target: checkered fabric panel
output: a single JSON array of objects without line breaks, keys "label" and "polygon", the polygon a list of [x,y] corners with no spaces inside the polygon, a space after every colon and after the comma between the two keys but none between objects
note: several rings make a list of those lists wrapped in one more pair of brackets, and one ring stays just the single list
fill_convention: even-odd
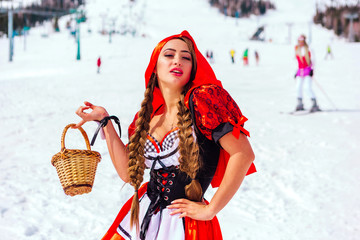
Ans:
[{"label": "checkered fabric panel", "polygon": [[[173,145],[177,137],[178,130],[172,132],[166,136],[162,143],[162,145],[160,148],[160,143],[150,134],[148,134],[155,142],[160,150],[160,151],[164,151],[170,149]],[[153,143],[153,142],[148,139],[147,140],[145,144],[144,149],[145,154],[148,153],[152,153],[157,152],[156,148]]]},{"label": "checkered fabric panel", "polygon": [[[155,152],[155,153],[157,152],[156,148],[152,142],[148,139],[147,140],[144,147],[144,151],[145,155],[147,153],[151,153]],[[155,141],[158,145],[159,147],[159,145],[156,139],[154,139]]]},{"label": "checkered fabric panel", "polygon": [[162,144],[162,150],[164,151],[170,149],[173,145],[177,137],[177,134],[179,130],[177,130],[172,132],[168,135],[167,135]]}]

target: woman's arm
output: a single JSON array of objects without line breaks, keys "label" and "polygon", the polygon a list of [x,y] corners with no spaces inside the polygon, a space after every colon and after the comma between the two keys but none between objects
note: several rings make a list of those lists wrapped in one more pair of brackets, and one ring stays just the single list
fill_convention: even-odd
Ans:
[{"label": "woman's arm", "polygon": [[172,202],[172,205],[167,207],[171,209],[177,209],[172,212],[172,215],[180,213],[179,217],[183,217],[187,216],[196,220],[211,220],[218,212],[224,208],[234,195],[239,188],[251,164],[255,157],[250,144],[247,138],[244,134],[240,134],[239,139],[236,139],[231,132],[223,136],[219,141],[224,150],[228,152],[230,155],[229,161],[222,181],[218,189],[214,195],[209,205],[205,205],[202,203],[190,201],[186,199],[179,199]]},{"label": "woman's arm", "polygon": [[240,134],[239,139],[236,139],[231,132],[222,137],[219,141],[224,150],[230,154],[230,156],[223,179],[219,187],[208,206],[210,211],[214,217],[219,211],[223,209],[235,194],[239,188],[249,168],[255,157],[255,156],[246,135],[244,134]]},{"label": "woman's arm", "polygon": [[[116,170],[121,179],[125,182],[129,182],[129,177],[127,172],[128,166],[128,154],[127,149],[116,132],[110,120],[107,125],[103,128],[105,135],[108,149],[111,159]],[[88,102],[84,102],[85,106],[80,106],[76,112],[77,115],[83,119],[75,126],[76,129],[88,121],[100,121],[105,117],[110,115],[107,112],[104,108],[100,106],[96,106]],[[90,113],[84,112],[89,109],[93,110]]]},{"label": "woman's arm", "polygon": [[129,176],[127,171],[128,167],[128,161],[129,161],[127,148],[121,140],[114,128],[113,124],[109,121],[107,125],[103,128],[105,134],[108,150],[114,166],[117,172],[120,177],[124,182],[128,182],[129,180]]}]

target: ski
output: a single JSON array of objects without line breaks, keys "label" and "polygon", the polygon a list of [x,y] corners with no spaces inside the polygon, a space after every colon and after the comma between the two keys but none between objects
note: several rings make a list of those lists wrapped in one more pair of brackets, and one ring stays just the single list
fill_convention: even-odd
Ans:
[{"label": "ski", "polygon": [[311,110],[302,110],[298,111],[293,111],[288,114],[298,116],[304,115],[307,115],[312,113],[316,113],[314,112],[309,111]]},{"label": "ski", "polygon": [[322,112],[320,111],[316,111],[312,112],[309,110],[299,110],[301,111],[297,111],[283,112],[279,112],[282,114],[288,114],[296,116],[299,116],[311,114],[318,112]]}]

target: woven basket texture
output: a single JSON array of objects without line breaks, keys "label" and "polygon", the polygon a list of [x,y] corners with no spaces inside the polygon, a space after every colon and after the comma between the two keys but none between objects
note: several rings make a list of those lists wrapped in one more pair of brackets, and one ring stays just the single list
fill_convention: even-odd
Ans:
[{"label": "woven basket texture", "polygon": [[65,137],[67,130],[71,127],[76,125],[74,124],[69,124],[64,128],[61,139],[61,151],[53,156],[51,161],[52,165],[56,168],[57,172],[59,178],[65,194],[72,196],[78,195],[91,192],[96,172],[98,161],[99,163],[101,159],[101,154],[95,151],[91,151],[91,149],[88,137],[85,131],[80,127],[78,128],[84,137],[87,148],[87,150],[71,149],[66,149],[65,144]]}]

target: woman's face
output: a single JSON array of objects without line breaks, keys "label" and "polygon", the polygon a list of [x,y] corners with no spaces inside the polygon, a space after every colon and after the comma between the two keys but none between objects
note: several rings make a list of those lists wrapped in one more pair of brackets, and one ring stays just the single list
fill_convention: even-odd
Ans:
[{"label": "woman's face", "polygon": [[301,37],[299,37],[298,40],[298,45],[303,46],[304,46],[305,40],[305,38]]},{"label": "woman's face", "polygon": [[165,86],[173,88],[177,88],[182,89],[186,84],[190,78],[192,67],[192,57],[189,49],[186,43],[180,39],[174,39],[167,42],[162,49],[159,56],[157,61],[156,70],[158,81],[160,87]]}]

